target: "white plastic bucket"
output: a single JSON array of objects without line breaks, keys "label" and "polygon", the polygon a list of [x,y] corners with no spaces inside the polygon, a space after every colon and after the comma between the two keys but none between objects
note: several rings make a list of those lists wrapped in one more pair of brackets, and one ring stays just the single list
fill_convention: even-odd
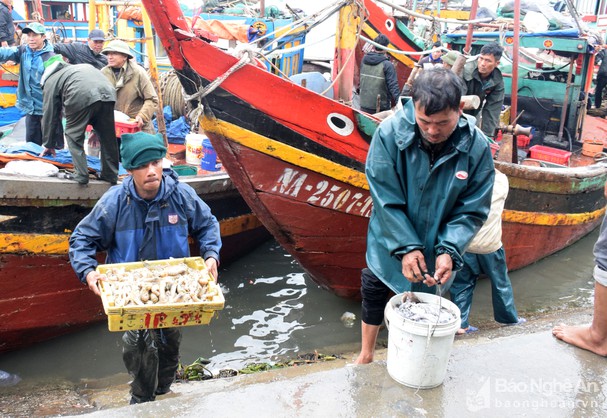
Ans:
[{"label": "white plastic bucket", "polygon": [[185,141],[186,149],[186,163],[198,166],[200,166],[203,153],[203,140],[207,139],[205,135],[191,133],[186,135]]},{"label": "white plastic bucket", "polygon": [[447,299],[432,294],[413,292],[421,302],[438,304],[456,314],[456,319],[446,324],[438,324],[414,321],[405,318],[395,310],[402,300],[403,294],[399,294],[392,297],[385,308],[385,320],[389,331],[388,340],[387,369],[390,376],[398,382],[409,387],[425,389],[439,386],[444,381],[449,358],[455,335],[461,324],[460,311],[457,306]]}]

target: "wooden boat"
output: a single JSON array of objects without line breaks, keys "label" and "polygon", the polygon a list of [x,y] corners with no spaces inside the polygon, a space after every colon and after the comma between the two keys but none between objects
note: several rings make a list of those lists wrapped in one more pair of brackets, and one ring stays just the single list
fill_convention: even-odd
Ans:
[{"label": "wooden boat", "polygon": [[[203,100],[205,112],[201,123],[236,186],[258,217],[284,248],[298,260],[302,266],[319,285],[345,298],[359,298],[360,271],[365,265],[366,231],[372,204],[364,172],[365,159],[372,133],[378,120],[341,103],[331,100],[246,64],[229,75],[216,90],[210,91]],[[511,188],[504,215],[504,241],[510,269],[520,268],[568,246],[595,228],[604,214],[603,186],[607,178],[607,168],[601,163],[581,167],[529,166],[499,162],[497,166],[509,176]],[[146,9],[187,94],[193,95],[235,67],[238,60],[193,35],[183,19],[176,0],[143,0]]]},{"label": "wooden boat", "polygon": [[[85,189],[76,183],[54,178],[39,178],[1,174],[0,182],[0,353],[20,348],[64,334],[76,331],[95,322],[105,320],[101,300],[80,283],[70,265],[67,253],[69,234],[108,188],[108,183],[92,180]],[[269,234],[253,214],[234,187],[226,173],[219,172],[201,176],[181,177],[180,181],[187,183],[207,202],[220,222],[223,245],[221,255],[222,263],[228,262],[250,251],[269,238]],[[196,246],[192,244],[192,254],[199,254]],[[103,261],[101,254],[98,260]]]}]

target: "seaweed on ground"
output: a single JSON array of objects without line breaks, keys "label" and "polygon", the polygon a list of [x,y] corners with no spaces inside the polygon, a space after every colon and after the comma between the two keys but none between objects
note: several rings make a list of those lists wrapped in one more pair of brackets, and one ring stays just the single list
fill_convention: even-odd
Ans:
[{"label": "seaweed on ground", "polygon": [[192,364],[185,366],[180,363],[177,373],[177,380],[184,381],[199,381],[217,378],[233,377],[239,374],[251,374],[260,372],[310,364],[321,362],[331,361],[343,358],[342,356],[337,354],[328,355],[316,352],[310,353],[300,354],[294,359],[288,359],[271,363],[266,362],[260,363],[250,363],[240,370],[230,369],[222,369],[214,373],[206,367],[211,361],[201,357],[195,360]]}]

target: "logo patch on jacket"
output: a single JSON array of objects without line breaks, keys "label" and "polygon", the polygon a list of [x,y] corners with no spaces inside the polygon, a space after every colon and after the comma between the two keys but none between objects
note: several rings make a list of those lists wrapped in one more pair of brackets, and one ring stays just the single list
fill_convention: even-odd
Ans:
[{"label": "logo patch on jacket", "polygon": [[179,218],[178,214],[170,213],[168,216],[168,222],[171,224],[177,224],[179,220]]},{"label": "logo patch on jacket", "polygon": [[456,171],[455,177],[461,180],[464,180],[468,178],[468,173],[464,171],[458,171],[457,173]]}]

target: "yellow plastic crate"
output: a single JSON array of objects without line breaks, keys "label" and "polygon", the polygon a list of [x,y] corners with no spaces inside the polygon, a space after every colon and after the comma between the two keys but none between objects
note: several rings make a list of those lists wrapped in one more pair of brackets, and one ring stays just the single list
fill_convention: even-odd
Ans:
[{"label": "yellow plastic crate", "polygon": [[[121,307],[110,306],[108,290],[104,285],[104,281],[99,281],[101,296],[105,312],[108,316],[108,327],[110,331],[120,331],[201,325],[209,323],[218,310],[224,309],[225,300],[219,288],[219,295],[213,301],[164,304],[156,304]],[[159,266],[176,265],[184,263],[190,268],[198,270],[206,270],[206,266],[201,256],[175,259],[146,261],[145,266]],[[126,263],[99,265],[96,270],[104,275],[109,269],[118,267],[130,270],[145,267],[143,262]],[[216,279],[211,276],[212,281]]]}]

